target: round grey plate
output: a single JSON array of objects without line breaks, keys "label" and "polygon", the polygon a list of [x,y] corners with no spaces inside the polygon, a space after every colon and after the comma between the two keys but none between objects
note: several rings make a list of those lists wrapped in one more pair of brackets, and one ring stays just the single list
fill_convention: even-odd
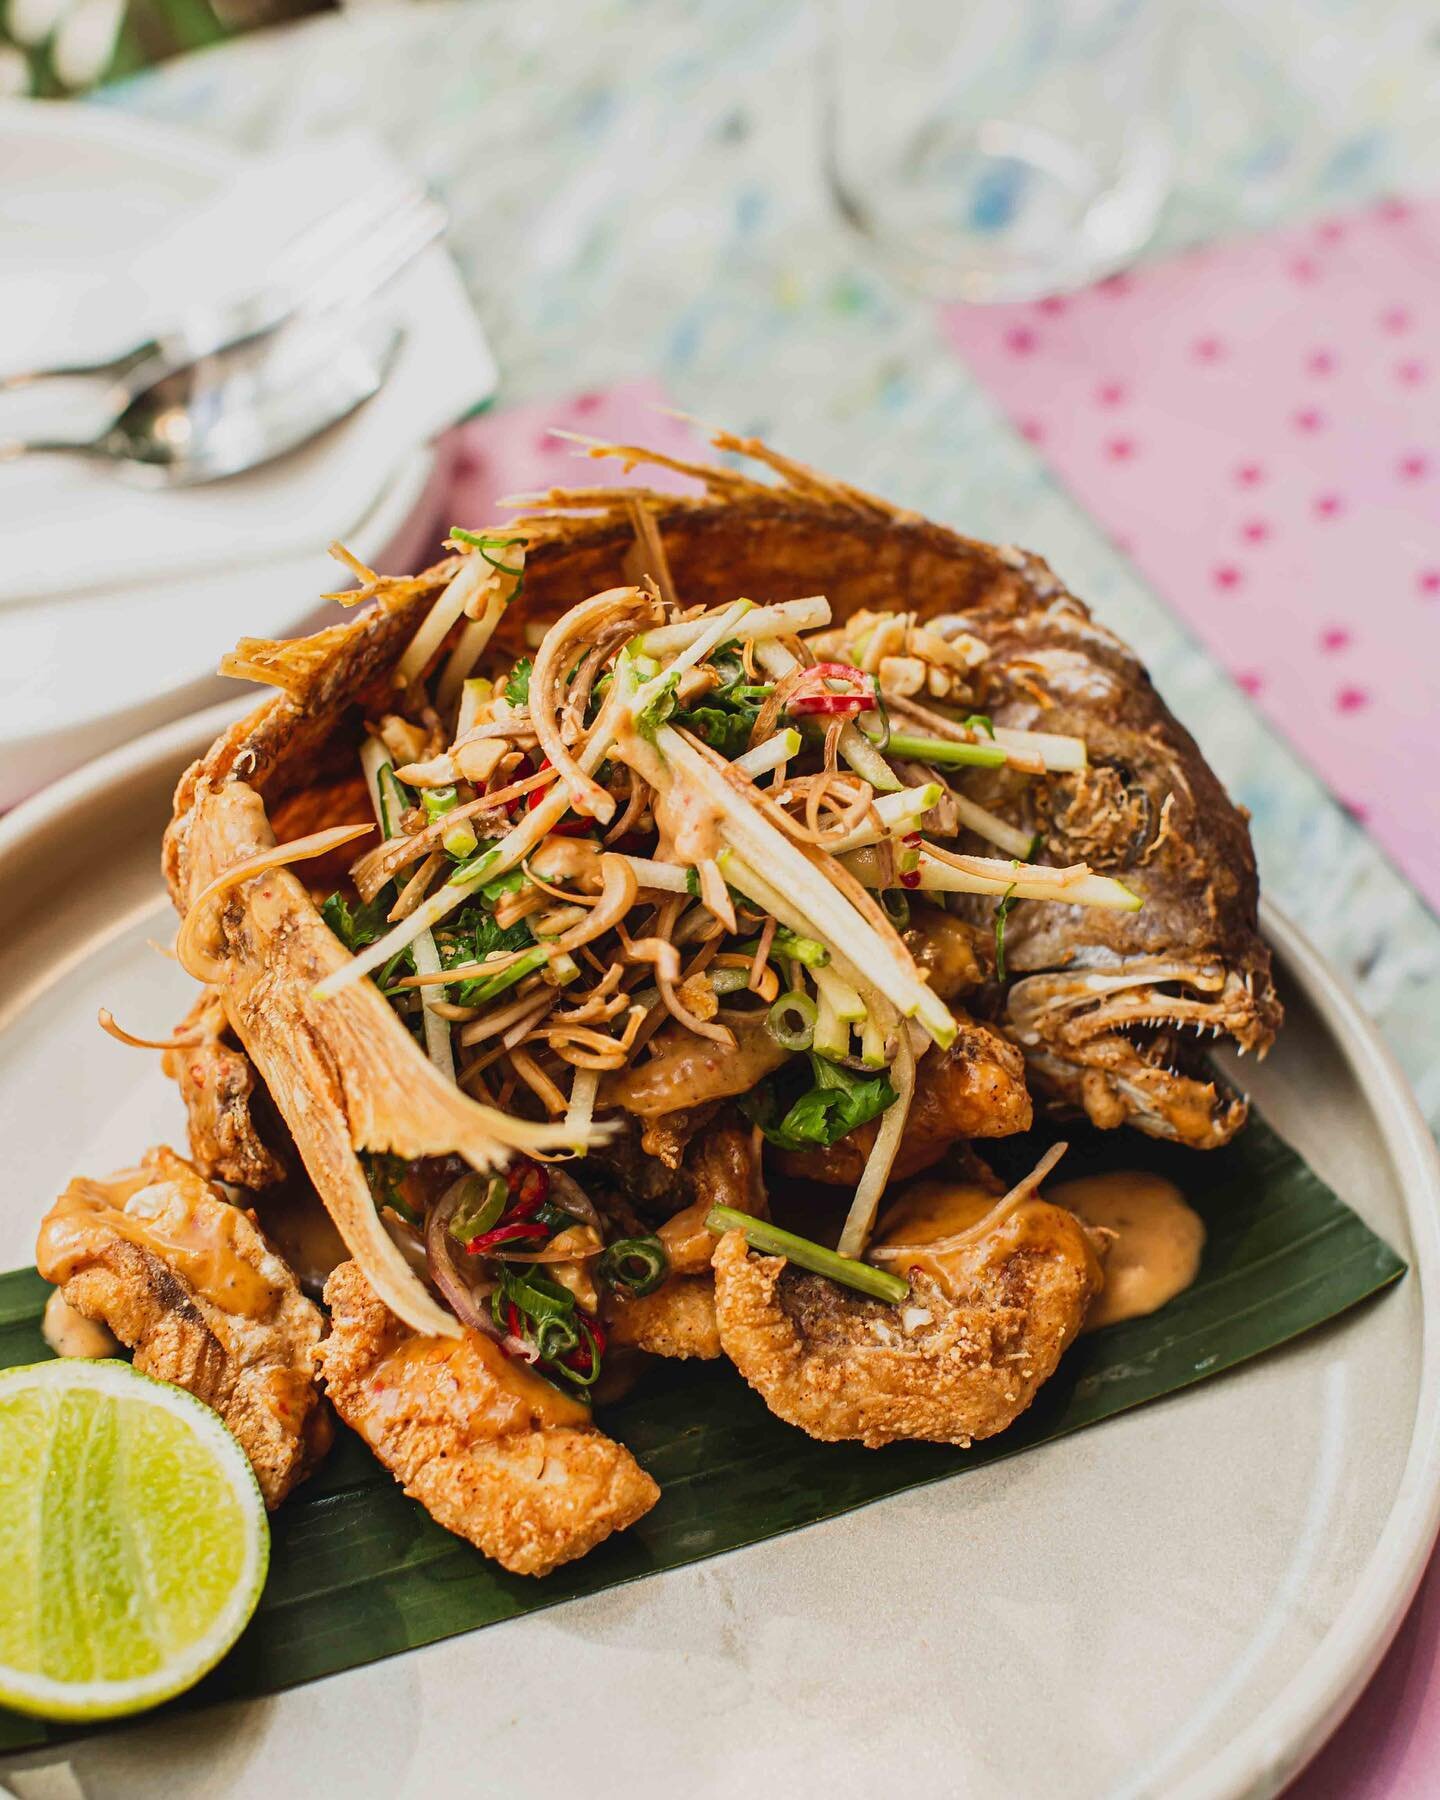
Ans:
[{"label": "round grey plate", "polygon": [[[1440,1160],[1395,1065],[1349,994],[1285,919],[1270,909],[1264,924],[1279,957],[1290,1021],[1266,1065],[1237,1065],[1273,1123],[1411,1264],[1409,1276],[1373,1304],[1243,1369],[1074,1437],[779,1539],[261,1701],[167,1719],[10,1762],[3,1777],[22,1797],[340,1793],[426,1800],[482,1782],[487,1792],[542,1796],[568,1771],[594,1795],[870,1794],[898,1785],[909,1796],[1271,1795],[1319,1744],[1374,1668],[1412,1596],[1440,1521],[1440,1419],[1435,1312],[1440,1285]],[[182,1107],[151,1054],[125,1049],[95,1027],[100,1004],[138,1034],[165,1036],[189,1005],[190,983],[163,953],[174,929],[157,866],[174,781],[235,708],[188,718],[112,753],[0,822],[0,1085],[7,1131],[0,1251],[5,1267],[30,1261],[36,1220],[72,1173],[126,1165],[152,1142],[184,1143]]]}]

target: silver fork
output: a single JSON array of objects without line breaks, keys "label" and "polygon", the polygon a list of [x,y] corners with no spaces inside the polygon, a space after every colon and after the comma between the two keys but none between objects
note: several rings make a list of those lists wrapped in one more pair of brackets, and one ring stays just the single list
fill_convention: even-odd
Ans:
[{"label": "silver fork", "polygon": [[404,341],[404,332],[385,317],[352,317],[348,309],[309,324],[292,323],[277,335],[251,341],[196,360],[143,387],[97,437],[72,439],[0,440],[0,465],[31,456],[56,455],[107,464],[132,484],[152,488],[195,486],[240,474],[291,452],[354,412],[384,385]]},{"label": "silver fork", "polygon": [[354,200],[296,239],[280,255],[278,276],[237,301],[192,310],[149,339],[112,358],[93,362],[0,374],[0,394],[52,380],[86,379],[106,383],[117,407],[186,365],[256,342],[293,321],[356,305],[376,294],[445,230],[446,214],[440,203],[412,184],[396,185],[375,196]]}]

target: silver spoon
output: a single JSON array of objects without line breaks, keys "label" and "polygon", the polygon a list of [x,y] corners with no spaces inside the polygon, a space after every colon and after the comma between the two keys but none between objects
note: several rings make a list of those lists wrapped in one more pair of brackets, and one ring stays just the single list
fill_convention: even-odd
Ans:
[{"label": "silver spoon", "polygon": [[63,455],[111,465],[122,478],[149,488],[187,487],[238,475],[287,454],[353,413],[380,389],[393,366],[405,333],[391,322],[372,319],[358,324],[338,320],[322,329],[297,327],[261,342],[232,347],[173,372],[143,390],[93,439],[0,441],[0,464],[33,455]]}]

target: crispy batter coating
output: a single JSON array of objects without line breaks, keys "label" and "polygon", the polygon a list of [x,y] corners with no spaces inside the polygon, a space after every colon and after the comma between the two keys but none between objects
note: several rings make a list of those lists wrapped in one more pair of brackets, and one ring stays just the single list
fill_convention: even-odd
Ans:
[{"label": "crispy batter coating", "polygon": [[[223,953],[221,992],[225,1013],[293,1139],[301,1162],[352,1254],[362,1258],[389,1305],[426,1331],[452,1335],[459,1327],[416,1277],[380,1223],[357,1151],[389,1151],[407,1159],[458,1152],[479,1169],[505,1160],[486,1111],[445,1078],[423,1054],[373,982],[362,982],[321,1003],[312,997],[315,984],[348,962],[348,954],[317,913],[299,879],[287,869],[276,869],[225,894],[209,921],[216,939],[208,954]],[[195,892],[236,864],[273,846],[273,835],[260,797],[242,782],[199,792],[187,835],[187,870]]]},{"label": "crispy batter coating", "polygon": [[606,1305],[612,1345],[623,1345],[667,1358],[717,1359],[722,1353],[716,1317],[713,1277],[709,1274],[672,1276],[650,1295],[626,1299],[615,1297]]},{"label": "crispy batter coating", "polygon": [[944,1283],[919,1268],[911,1272],[911,1296],[897,1307],[866,1298],[827,1279],[789,1267],[783,1258],[753,1255],[740,1232],[727,1233],[714,1252],[717,1317],[722,1348],[775,1414],[821,1440],[857,1439],[870,1448],[909,1438],[965,1445],[1004,1430],[1026,1408],[1077,1334],[1104,1277],[1082,1225],[1060,1208],[1034,1201],[1018,1208],[1001,1225],[945,1260]]},{"label": "crispy batter coating", "polygon": [[323,1327],[320,1314],[247,1216],[170,1149],[148,1150],[140,1167],[97,1182],[78,1177],[49,1211],[40,1229],[36,1258],[41,1275],[58,1284],[67,1305],[88,1319],[102,1321],[134,1354],[137,1369],[185,1388],[216,1410],[245,1450],[271,1509],[321,1460],[331,1440],[331,1422],[313,1378],[312,1357]]},{"label": "crispy batter coating", "polygon": [[579,1556],[649,1512],[660,1490],[625,1448],[592,1428],[587,1408],[514,1361],[489,1340],[472,1331],[457,1339],[419,1337],[387,1310],[355,1262],[345,1262],[331,1276],[324,1295],[331,1310],[331,1331],[316,1354],[328,1394],[336,1409],[438,1523],[466,1539],[514,1573],[541,1575]]},{"label": "crispy batter coating", "polygon": [[[892,1180],[901,1180],[933,1165],[956,1141],[1006,1136],[1029,1129],[1033,1118],[1022,1053],[995,1030],[957,1013],[958,1035],[947,1051],[930,1050],[918,1065],[915,1092],[902,1143],[892,1170]],[[780,1151],[774,1160],[781,1173],[799,1178],[851,1186],[858,1182],[878,1128],[874,1123],[858,1128],[829,1147],[806,1152]]]},{"label": "crispy batter coating", "polygon": [[207,1178],[258,1191],[282,1181],[287,1173],[282,1159],[264,1140],[255,1119],[256,1073],[247,1055],[234,1042],[218,992],[206,988],[179,1028],[184,1035],[201,1034],[202,1042],[165,1051],[162,1058],[162,1071],[178,1085],[187,1110],[189,1143],[193,1162]]}]

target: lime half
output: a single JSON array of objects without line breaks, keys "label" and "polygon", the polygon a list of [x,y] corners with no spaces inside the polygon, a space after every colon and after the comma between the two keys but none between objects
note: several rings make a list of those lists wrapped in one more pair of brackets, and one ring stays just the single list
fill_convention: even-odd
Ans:
[{"label": "lime half", "polygon": [[0,1372],[0,1703],[54,1720],[95,1720],[136,1712],[184,1691],[210,1669],[234,1642],[256,1608],[268,1565],[269,1531],[263,1500],[245,1454],[216,1414],[181,1388],[152,1380],[119,1361],[59,1360]]}]

